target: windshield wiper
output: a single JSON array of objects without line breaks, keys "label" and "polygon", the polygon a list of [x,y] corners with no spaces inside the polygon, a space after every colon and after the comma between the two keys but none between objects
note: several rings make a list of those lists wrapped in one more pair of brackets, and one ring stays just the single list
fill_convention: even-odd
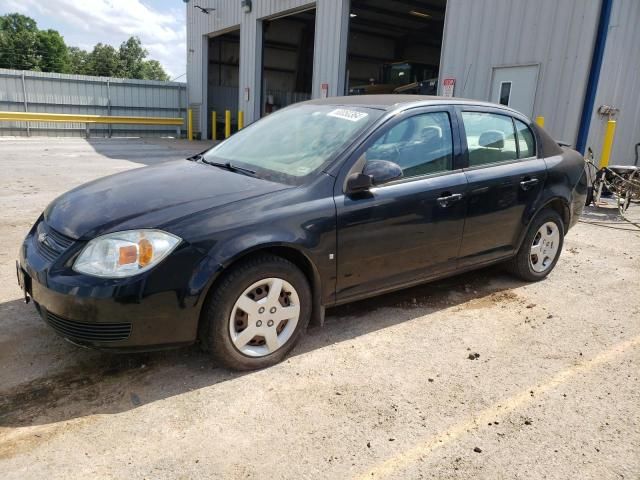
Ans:
[{"label": "windshield wiper", "polygon": [[200,153],[199,153],[192,156],[186,158],[186,160],[193,161],[200,161],[203,157],[204,156]]},{"label": "windshield wiper", "polygon": [[198,160],[204,163],[231,171],[241,173],[250,176],[254,177],[259,178],[256,171],[246,168],[235,165],[230,162],[225,162],[223,163],[210,161],[206,159],[201,155],[200,155],[193,159]]}]

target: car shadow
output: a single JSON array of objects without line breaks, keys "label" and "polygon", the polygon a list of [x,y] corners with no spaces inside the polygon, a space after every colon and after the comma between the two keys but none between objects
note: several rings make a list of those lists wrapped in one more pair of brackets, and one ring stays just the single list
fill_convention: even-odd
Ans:
[{"label": "car shadow", "polygon": [[[55,423],[91,415],[120,413],[160,400],[248,375],[252,372],[234,372],[215,364],[196,345],[171,351],[131,354],[115,354],[84,349],[71,345],[58,337],[42,322],[32,306],[15,299],[0,305],[0,361],[6,381],[0,382],[0,427],[20,427]],[[492,267],[327,310],[325,326],[312,326],[291,355],[298,356],[329,345],[360,337],[369,333],[449,308],[463,306],[477,308],[478,303],[489,304],[516,295],[508,291],[523,284],[502,271],[499,267]],[[382,309],[390,311],[384,315],[370,315]]]},{"label": "car shadow", "polygon": [[593,222],[603,222],[620,223],[622,219],[621,219],[619,211],[615,203],[613,202],[608,202],[599,206],[594,206],[592,205],[585,207],[581,215],[582,220]]},{"label": "car shadow", "polygon": [[90,138],[85,140],[97,154],[107,158],[124,160],[149,166],[162,163],[167,161],[183,159],[206,150],[216,143],[211,141],[190,141],[168,138]]}]

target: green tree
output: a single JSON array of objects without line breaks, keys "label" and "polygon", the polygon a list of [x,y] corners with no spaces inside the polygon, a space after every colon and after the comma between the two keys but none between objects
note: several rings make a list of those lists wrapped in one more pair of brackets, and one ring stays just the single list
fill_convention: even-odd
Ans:
[{"label": "green tree", "polygon": [[135,78],[139,79],[143,78],[143,63],[148,53],[142,46],[140,39],[137,37],[130,37],[129,39],[121,44],[118,53],[120,61],[120,75],[124,78]]},{"label": "green tree", "polygon": [[0,17],[0,67],[4,68],[28,70],[39,70],[38,43],[38,30],[36,22],[32,19],[23,15],[15,13]]},{"label": "green tree", "polygon": [[120,60],[117,52],[114,47],[100,43],[98,43],[88,55],[86,66],[87,74],[98,76],[110,76],[117,77],[120,72]]},{"label": "green tree", "polygon": [[40,70],[46,72],[51,72],[68,73],[70,70],[68,49],[62,36],[55,30],[50,29],[48,30],[41,30],[37,32],[38,65]]},{"label": "green tree", "polygon": [[152,80],[167,81],[169,80],[169,77],[164,70],[160,63],[156,60],[148,60],[143,62],[142,69],[142,79]]},{"label": "green tree", "polygon": [[82,74],[86,75],[89,74],[88,71],[89,53],[88,52],[77,47],[69,47],[68,50],[69,64],[69,68],[68,72],[74,74]]},{"label": "green tree", "polygon": [[16,13],[0,16],[0,68],[105,76],[140,79],[169,80],[159,61],[146,59],[148,54],[138,37],[134,36],[122,43],[117,51],[113,46],[98,43],[90,53],[77,47],[67,47],[62,36],[55,29],[39,30],[35,21],[29,17]]}]

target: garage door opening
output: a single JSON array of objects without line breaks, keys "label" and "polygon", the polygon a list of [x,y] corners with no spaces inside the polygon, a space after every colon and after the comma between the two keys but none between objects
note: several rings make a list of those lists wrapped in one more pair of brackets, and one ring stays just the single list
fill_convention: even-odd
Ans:
[{"label": "garage door opening", "polygon": [[[238,29],[209,39],[208,52],[209,52],[207,98],[208,118],[211,118],[211,112],[217,112],[217,139],[223,138],[224,126],[224,110],[230,110],[232,117],[232,125],[237,125],[239,86],[240,31]],[[206,137],[210,137],[212,132],[207,132]]]},{"label": "garage door opening", "polygon": [[446,0],[353,0],[351,4],[347,61],[347,93],[352,95],[365,94],[412,94],[435,95],[437,91],[440,57],[443,35]]},{"label": "garage door opening", "polygon": [[315,25],[316,12],[315,8],[273,19],[263,21],[263,48],[261,114],[265,115],[294,103],[310,99],[312,90]]}]

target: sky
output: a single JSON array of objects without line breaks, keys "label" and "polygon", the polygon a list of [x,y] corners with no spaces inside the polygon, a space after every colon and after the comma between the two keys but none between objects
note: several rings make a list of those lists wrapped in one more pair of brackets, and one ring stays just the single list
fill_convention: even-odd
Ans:
[{"label": "sky", "polygon": [[[110,44],[117,48],[131,36],[138,36],[149,53],[148,59],[157,59],[172,79],[182,75],[186,69],[186,31],[185,8],[182,0],[0,0],[0,15],[17,12],[33,18],[41,29],[55,29],[63,36],[67,45],[91,50],[96,43]],[[185,81],[185,77],[181,76],[178,81]]]}]

